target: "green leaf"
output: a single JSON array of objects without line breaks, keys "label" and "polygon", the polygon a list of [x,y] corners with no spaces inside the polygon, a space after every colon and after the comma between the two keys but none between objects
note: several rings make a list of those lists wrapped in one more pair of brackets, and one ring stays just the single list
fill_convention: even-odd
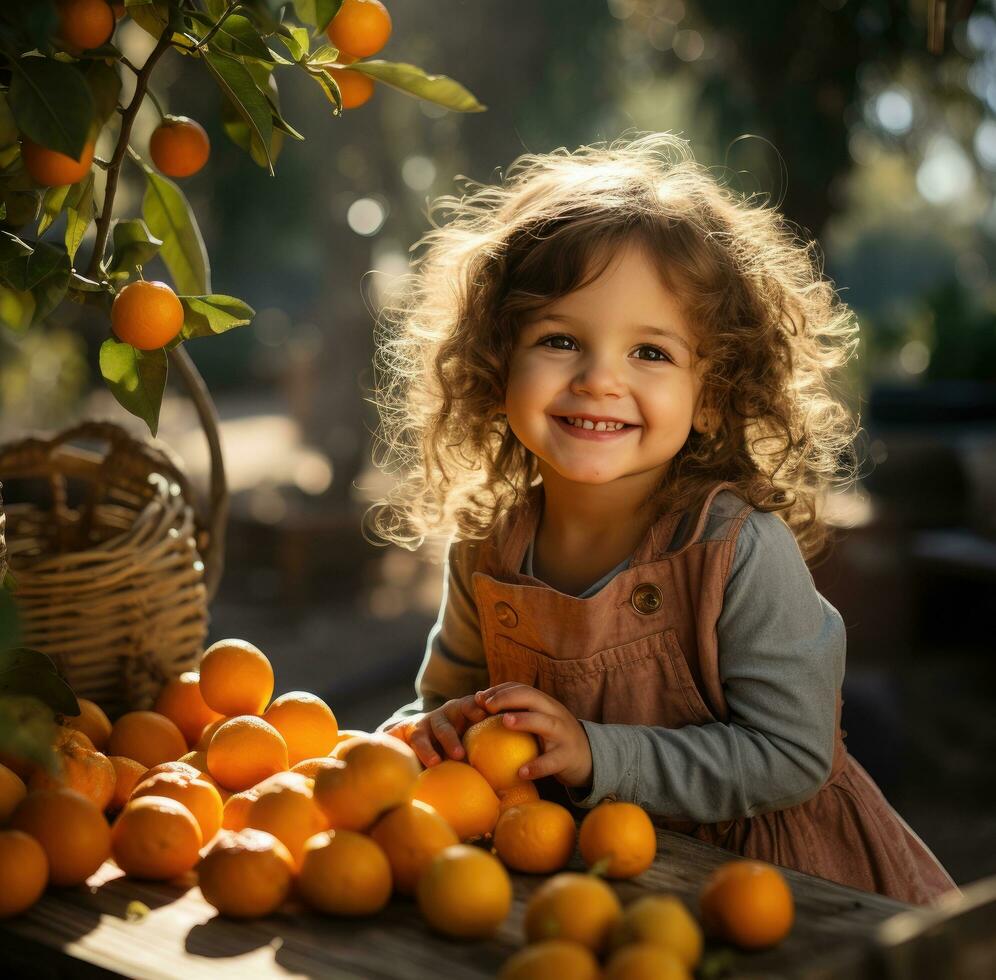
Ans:
[{"label": "green leaf", "polygon": [[19,130],[37,143],[77,159],[81,156],[94,118],[95,109],[93,96],[82,75],[72,66],[54,59],[38,57],[23,57],[9,62],[13,70],[9,95],[11,108]]},{"label": "green leaf", "polygon": [[93,59],[82,64],[84,76],[93,98],[95,109],[95,118],[101,125],[111,118],[118,104],[121,88],[121,79],[117,71],[103,60]]},{"label": "green leaf", "polygon": [[94,177],[92,171],[83,182],[77,199],[70,202],[67,208],[67,223],[65,231],[64,240],[69,257],[73,260],[86,231],[94,217],[95,211],[93,196]]},{"label": "green leaf", "polygon": [[112,227],[112,236],[113,248],[109,271],[130,273],[153,259],[163,244],[162,240],[153,235],[142,219],[116,219]]},{"label": "green leaf", "polygon": [[224,130],[232,142],[248,153],[254,162],[261,167],[268,170],[271,162],[275,162],[279,156],[285,137],[279,126],[275,126],[272,135],[268,154],[264,152],[257,135],[252,132],[236,108],[228,100],[221,103],[221,116]]},{"label": "green leaf", "polygon": [[[53,669],[50,660],[48,669],[36,661],[32,660],[7,667],[0,666],[0,696],[22,696],[35,697],[57,712],[68,714],[78,714],[80,709],[76,698],[66,681]],[[37,651],[25,651],[35,655]],[[41,653],[37,657],[45,657]]]},{"label": "green leaf", "polygon": [[453,79],[442,75],[429,75],[415,65],[374,60],[356,62],[349,65],[349,69],[366,74],[385,84],[404,92],[459,112],[484,112],[487,107],[478,102],[474,95]]},{"label": "green leaf", "polygon": [[54,222],[62,212],[67,197],[73,185],[67,185],[48,188],[43,195],[41,205],[41,218],[38,225],[38,235],[41,236]]},{"label": "green leaf", "polygon": [[170,10],[166,0],[125,0],[127,13],[140,27],[157,40],[170,25]]},{"label": "green leaf", "polygon": [[285,30],[279,31],[278,36],[296,63],[302,60],[308,55],[310,48],[310,37],[307,29],[301,27],[287,26]]},{"label": "green leaf", "polygon": [[157,435],[159,416],[168,372],[167,357],[164,350],[140,351],[128,344],[109,338],[101,346],[99,356],[101,373],[115,398],[127,411],[146,422],[153,437]]},{"label": "green leaf", "polygon": [[227,18],[208,44],[209,49],[227,52],[239,56],[253,58],[265,62],[274,62],[272,54],[249,19],[244,16],[233,14]]},{"label": "green leaf", "polygon": [[339,115],[342,111],[342,104],[341,93],[337,83],[334,78],[326,69],[318,67],[312,69],[309,65],[306,69],[309,76],[317,83],[334,107],[334,115]]},{"label": "green leaf", "polygon": [[18,646],[10,648],[0,649],[0,673],[17,668],[27,668],[42,672],[48,672],[58,674],[54,661],[44,653],[33,649]]},{"label": "green leaf", "polygon": [[210,292],[210,271],[207,253],[195,218],[184,195],[177,184],[147,169],[147,187],[143,202],[143,216],[152,234],[162,241],[160,253],[168,268],[178,292],[198,295]]},{"label": "green leaf", "polygon": [[233,328],[249,324],[256,313],[250,306],[237,298],[216,294],[204,296],[179,296],[185,312],[184,324],[177,342],[224,333]]},{"label": "green leaf", "polygon": [[328,24],[338,12],[343,0],[294,0],[294,8],[299,20],[317,29],[317,31],[324,32]]},{"label": "green leaf", "polygon": [[37,697],[18,695],[0,696],[0,750],[9,755],[35,762],[53,771],[55,766],[55,758],[51,747],[56,735],[56,727],[52,709]]},{"label": "green leaf", "polygon": [[105,291],[105,286],[98,282],[87,278],[76,271],[72,271],[70,278],[69,288],[82,292],[88,292],[97,293]]},{"label": "green leaf", "polygon": [[56,308],[65,296],[68,286],[71,269],[70,257],[65,250],[44,242],[36,242],[33,254],[27,259],[25,273],[25,288],[31,289],[36,305],[33,323],[43,319]]},{"label": "green leaf", "polygon": [[[224,93],[228,96],[250,128],[258,136],[261,147],[268,151],[273,128],[270,104],[259,90],[252,76],[242,63],[205,51],[203,58]],[[268,159],[270,175],[274,174],[272,160]]]},{"label": "green leaf", "polygon": [[324,44],[309,55],[306,60],[309,65],[325,66],[328,65],[337,65],[340,61],[340,53],[337,48],[329,44]]},{"label": "green leaf", "polygon": [[0,284],[0,322],[16,332],[21,333],[28,329],[34,319],[36,306],[33,294],[27,290],[18,290],[6,285]]}]

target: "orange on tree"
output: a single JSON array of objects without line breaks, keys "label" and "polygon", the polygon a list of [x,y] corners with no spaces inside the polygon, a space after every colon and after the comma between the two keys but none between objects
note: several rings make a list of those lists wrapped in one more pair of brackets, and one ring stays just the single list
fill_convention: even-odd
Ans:
[{"label": "orange on tree", "polygon": [[205,727],[223,716],[209,707],[204,701],[200,688],[198,671],[186,671],[166,683],[161,690],[153,706],[153,710],[171,719],[181,731],[189,747],[193,748]]},{"label": "orange on tree", "polygon": [[76,159],[35,142],[28,137],[22,135],[21,144],[21,156],[26,171],[35,183],[44,186],[60,186],[77,183],[85,178],[89,172],[92,164],[95,146],[94,141],[89,141],[85,144],[80,157]]},{"label": "orange on tree", "polygon": [[285,901],[291,890],[294,872],[293,861],[285,846],[270,833],[248,828],[237,832],[222,830],[198,867],[198,879],[203,898],[223,915],[234,918],[257,918],[271,914]]},{"label": "orange on tree", "polygon": [[538,741],[531,733],[509,729],[504,722],[505,713],[498,713],[470,726],[463,735],[462,742],[467,754],[467,761],[483,775],[496,792],[512,788],[523,781],[518,770],[537,757],[540,750]]},{"label": "orange on tree", "polygon": [[714,869],[704,884],[699,895],[700,918],[707,933],[751,951],[776,945],[788,935],[794,920],[794,902],[792,893],[782,873],[774,865],[754,860],[729,861]]},{"label": "orange on tree", "polygon": [[551,801],[540,800],[511,807],[501,814],[494,830],[493,844],[498,856],[506,866],[521,872],[537,874],[548,874],[565,868],[574,852],[577,835],[574,818],[566,808]]},{"label": "orange on tree", "polygon": [[215,786],[200,776],[174,772],[163,772],[144,779],[134,789],[130,799],[134,800],[146,796],[161,796],[176,800],[189,810],[197,822],[201,832],[202,846],[210,842],[221,827],[223,808],[222,800]]},{"label": "orange on tree", "polygon": [[540,797],[534,782],[530,780],[523,780],[506,789],[497,792],[500,806],[500,813],[513,806],[523,803],[538,801]]},{"label": "orange on tree", "polygon": [[307,692],[295,691],[278,696],[264,711],[262,717],[279,731],[287,744],[289,764],[293,766],[306,759],[327,755],[337,743],[338,726],[334,713],[321,698]]},{"label": "orange on tree", "polygon": [[23,800],[27,792],[25,782],[14,771],[0,762],[0,824],[5,823],[19,803]]},{"label": "orange on tree", "polygon": [[206,131],[197,121],[185,116],[166,115],[150,137],[150,155],[156,167],[166,176],[180,178],[191,176],[203,168],[210,155],[210,142]]},{"label": "orange on tree", "polygon": [[48,860],[42,845],[34,838],[21,830],[0,830],[0,882],[4,883],[0,891],[0,919],[22,914],[40,898],[48,882]]},{"label": "orange on tree", "polygon": [[139,280],[126,285],[116,294],[111,309],[111,323],[113,331],[119,340],[141,350],[151,350],[163,347],[179,334],[184,324],[184,308],[176,293],[164,282]]},{"label": "orange on tree", "polygon": [[178,728],[171,720],[156,712],[140,710],[125,713],[114,722],[108,744],[107,751],[109,755],[121,755],[135,760],[150,768],[167,761],[175,761],[187,751],[186,741]]},{"label": "orange on tree", "polygon": [[682,900],[675,895],[651,894],[639,898],[627,905],[612,937],[611,944],[613,948],[636,942],[652,942],[666,947],[676,954],[688,970],[694,970],[702,957],[703,937],[701,928]]},{"label": "orange on tree", "polygon": [[315,779],[314,798],[325,814],[331,828],[348,830],[365,831],[385,812],[408,799],[419,772],[419,764],[415,753],[405,742],[388,735],[371,735],[351,740],[344,745],[336,768],[320,770]]},{"label": "orange on tree", "polygon": [[110,720],[101,708],[93,701],[83,698],[77,698],[81,714],[74,716],[63,716],[63,725],[81,732],[87,736],[97,750],[103,752],[106,748],[112,727]]},{"label": "orange on tree", "polygon": [[186,806],[174,799],[162,796],[140,796],[131,798],[116,819],[111,829],[113,858],[118,865],[128,876],[151,880],[168,880],[181,875],[190,870],[198,863],[202,839],[200,828],[195,817]]},{"label": "orange on tree", "polygon": [[204,653],[199,666],[201,693],[209,707],[226,716],[247,715],[261,715],[269,702],[273,692],[274,679],[272,666],[265,654],[248,641],[237,639],[225,639],[212,644]]},{"label": "orange on tree", "polygon": [[374,914],[384,908],[391,896],[392,884],[390,862],[381,847],[367,835],[352,831],[333,829],[313,836],[306,842],[297,882],[297,890],[306,903],[317,911],[332,915],[361,916]]},{"label": "orange on tree", "polygon": [[598,954],[606,949],[614,929],[622,914],[621,904],[611,886],[595,875],[572,872],[561,872],[544,881],[529,898],[525,909],[524,928],[528,943],[555,938],[579,942]]},{"label": "orange on tree", "polygon": [[627,802],[606,801],[599,804],[586,815],[581,824],[578,841],[582,857],[588,866],[611,878],[629,878],[641,873],[651,866],[656,855],[657,839],[653,824],[645,810],[636,804]]},{"label": "orange on tree", "polygon": [[326,29],[327,36],[340,53],[355,59],[369,57],[377,53],[384,47],[391,35],[392,23],[388,10],[380,0],[344,0],[339,10]]},{"label": "orange on tree", "polygon": [[106,809],[111,812],[115,812],[119,810],[125,805],[136,785],[146,776],[148,769],[141,763],[123,756],[108,756],[115,770],[115,780],[114,791],[110,802]]},{"label": "orange on tree", "polygon": [[310,787],[283,782],[273,782],[261,786],[248,806],[246,825],[272,834],[286,846],[294,861],[295,867],[299,867],[303,856],[305,843],[308,839],[325,829],[327,824],[324,814],[315,802]]},{"label": "orange on tree", "polygon": [[207,749],[208,772],[226,789],[237,792],[247,789],[269,776],[288,768],[287,748],[282,736],[275,728],[255,715],[243,715],[229,719],[217,729]]},{"label": "orange on tree", "polygon": [[115,16],[107,0],[57,0],[56,8],[59,24],[57,31],[57,37],[65,46],[75,51],[81,51],[99,47],[109,40],[115,27]]},{"label": "orange on tree", "polygon": [[373,79],[367,75],[351,69],[329,68],[327,70],[335,80],[340,92],[343,109],[351,109],[360,107],[372,97],[375,87]]},{"label": "orange on tree", "polygon": [[111,831],[103,815],[96,805],[74,790],[63,788],[30,791],[14,812],[9,823],[10,828],[28,833],[40,843],[48,858],[50,882],[58,887],[81,884],[103,864],[111,853]]},{"label": "orange on tree", "polygon": [[74,741],[67,741],[64,745],[55,750],[56,771],[52,774],[41,768],[36,769],[28,781],[29,789],[47,789],[62,786],[75,790],[89,799],[102,811],[109,806],[113,797],[116,778],[115,767],[105,755]]},{"label": "orange on tree", "polygon": [[469,841],[492,834],[499,815],[499,803],[497,795],[481,774],[467,763],[447,759],[421,772],[411,793],[411,798],[423,801],[436,809],[454,829],[461,841]]},{"label": "orange on tree", "polygon": [[677,955],[671,950],[659,944],[641,941],[620,948],[608,960],[603,976],[604,980],[692,980],[693,975]]},{"label": "orange on tree", "polygon": [[523,947],[506,960],[498,974],[498,980],[549,980],[556,977],[565,980],[599,980],[601,973],[597,959],[588,947],[575,942],[564,940],[545,940]]},{"label": "orange on tree", "polygon": [[446,935],[462,938],[485,938],[492,935],[506,918],[511,907],[512,887],[509,875],[498,859],[482,848],[464,844],[454,844],[434,856],[418,880],[416,888],[416,900],[422,916],[433,929]]},{"label": "orange on tree", "polygon": [[368,833],[382,847],[390,863],[395,892],[405,895],[413,895],[420,875],[435,855],[445,848],[459,842],[456,832],[431,806],[418,800],[403,803],[383,815]]}]

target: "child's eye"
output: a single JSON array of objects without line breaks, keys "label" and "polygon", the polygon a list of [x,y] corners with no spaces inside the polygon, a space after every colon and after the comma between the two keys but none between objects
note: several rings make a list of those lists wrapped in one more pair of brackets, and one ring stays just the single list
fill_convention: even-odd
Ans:
[{"label": "child's eye", "polygon": [[[647,350],[653,351],[656,356],[638,358],[643,360],[656,361],[672,361],[672,358],[661,348],[651,345],[642,345],[637,349],[641,351]],[[565,341],[569,344],[575,344],[572,338],[566,335],[549,335],[537,342],[542,345],[546,345],[556,350],[566,350],[570,348],[563,346],[555,346],[548,342],[555,341]]]}]

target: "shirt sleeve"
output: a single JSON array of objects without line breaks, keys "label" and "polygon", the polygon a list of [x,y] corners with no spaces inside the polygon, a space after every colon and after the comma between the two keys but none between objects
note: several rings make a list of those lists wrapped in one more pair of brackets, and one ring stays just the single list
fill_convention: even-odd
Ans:
[{"label": "shirt sleeve", "polygon": [[728,722],[671,728],[582,722],[590,742],[593,763],[592,786],[568,790],[577,805],[590,808],[607,796],[637,802],[650,812],[677,819],[716,823],[794,806],[815,795],[830,774],[836,738],[837,698],[844,675],[846,632],[840,613],[818,592],[790,528],[774,514],[753,510],[741,528],[717,626],[720,677],[730,713]]},{"label": "shirt sleeve", "polygon": [[450,539],[443,571],[443,592],[437,619],[428,635],[424,657],[415,680],[415,700],[401,707],[376,730],[383,731],[405,719],[437,708],[450,699],[467,695],[488,686],[489,678],[478,613],[471,586],[475,541],[458,541]]}]

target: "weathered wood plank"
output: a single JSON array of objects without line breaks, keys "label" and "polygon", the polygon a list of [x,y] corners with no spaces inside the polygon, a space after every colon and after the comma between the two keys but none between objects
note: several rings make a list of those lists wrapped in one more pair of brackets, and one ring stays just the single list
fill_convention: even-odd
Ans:
[{"label": "weathered wood plank", "polygon": [[[223,919],[204,901],[192,875],[182,882],[165,884],[126,880],[110,861],[84,887],[51,891],[25,915],[0,925],[0,935],[51,950],[51,964],[77,961],[126,976],[163,980],[258,976],[309,975],[386,980],[444,976],[457,980],[493,977],[504,960],[523,943],[522,922],[526,900],[545,878],[513,874],[514,900],[510,915],[493,940],[472,942],[449,940],[429,932],[411,901],[396,899],[378,916],[356,920],[325,918],[291,901],[278,916],[242,923]],[[844,944],[858,952],[870,943],[879,922],[910,907],[879,895],[863,892],[785,869],[796,902],[797,918],[791,935],[778,948],[760,953],[737,953],[733,959],[737,977],[788,977],[801,974],[823,955],[837,952]],[[670,892],[685,898],[693,909],[699,888],[712,867],[731,858],[731,853],[680,834],[659,830],[658,855],[652,868],[637,879],[613,883],[624,904],[646,892]],[[150,913],[139,921],[128,921],[127,910],[131,901],[144,902]],[[577,854],[570,868],[584,870]]]}]

